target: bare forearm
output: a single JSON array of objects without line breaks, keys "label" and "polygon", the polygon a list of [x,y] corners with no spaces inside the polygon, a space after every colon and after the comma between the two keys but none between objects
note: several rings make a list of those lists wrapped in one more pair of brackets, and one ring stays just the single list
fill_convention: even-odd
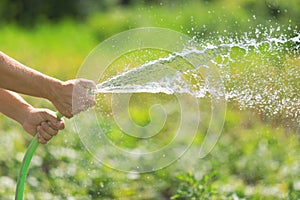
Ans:
[{"label": "bare forearm", "polygon": [[22,98],[17,94],[13,92],[5,90],[1,88],[0,89],[0,112],[9,117],[13,119],[21,124],[23,124],[23,120],[32,108],[33,107],[29,104]]},{"label": "bare forearm", "polygon": [[64,127],[64,122],[57,119],[55,113],[47,109],[39,109],[33,107],[25,101],[22,97],[15,93],[4,89],[0,88],[0,113],[2,113],[18,122],[23,126],[24,130],[33,135],[38,132],[38,139],[40,143],[46,144],[51,138],[57,134],[58,130],[62,130]]},{"label": "bare forearm", "polygon": [[62,82],[56,79],[43,74],[24,65],[13,59],[1,52],[0,53],[0,87],[20,93],[38,97],[42,97],[50,100],[60,88],[62,84]]},{"label": "bare forearm", "polygon": [[[63,82],[51,77],[25,66],[13,59],[6,55],[0,51],[0,87],[5,89],[33,96],[45,98],[51,101],[52,103],[60,113],[69,118],[95,104],[94,97],[88,94],[88,89],[94,89],[96,86],[94,82],[89,80],[81,79],[71,80]],[[73,90],[76,85],[76,89],[77,88],[75,97],[81,101],[80,105],[76,105],[74,110],[73,105]]]}]

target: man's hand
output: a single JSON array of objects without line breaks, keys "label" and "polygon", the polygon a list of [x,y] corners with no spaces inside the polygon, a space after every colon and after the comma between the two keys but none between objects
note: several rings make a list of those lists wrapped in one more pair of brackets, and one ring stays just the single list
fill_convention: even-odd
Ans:
[{"label": "man's hand", "polygon": [[54,136],[59,132],[57,131],[64,129],[64,121],[62,120],[58,120],[56,115],[53,111],[46,109],[41,109],[31,108],[26,115],[23,120],[22,125],[24,129],[25,130],[32,135],[35,135],[38,131],[38,139],[40,143],[45,144]]},{"label": "man's hand", "polygon": [[[96,86],[94,82],[89,80],[81,79],[71,80],[64,82],[44,74],[28,67],[22,64],[10,57],[0,51],[0,88],[32,96],[45,98],[51,101],[60,113],[68,118],[70,118],[74,115],[94,105],[95,103],[93,96],[88,94],[89,89],[93,90]],[[72,103],[75,102],[75,105]]]},{"label": "man's hand", "polygon": [[76,79],[74,80],[70,80],[62,83],[61,87],[56,92],[56,94],[54,98],[49,99],[60,113],[66,117],[69,118],[73,117],[73,115],[77,114],[82,111],[84,111],[90,107],[94,106],[95,104],[94,96],[89,93],[89,90],[94,90],[96,87],[95,83],[92,81],[84,79]]}]

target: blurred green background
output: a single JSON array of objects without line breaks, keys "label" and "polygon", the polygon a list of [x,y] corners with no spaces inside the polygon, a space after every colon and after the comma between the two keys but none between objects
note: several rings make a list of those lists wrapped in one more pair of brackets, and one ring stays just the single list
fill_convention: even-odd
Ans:
[{"label": "blurred green background", "polygon": [[[101,165],[85,150],[73,128],[72,120],[66,120],[67,128],[47,145],[39,147],[32,161],[25,191],[25,199],[171,199],[300,199],[300,166],[299,125],[279,118],[266,118],[263,113],[258,113],[253,110],[242,110],[234,103],[229,102],[222,136],[210,155],[198,161],[197,167],[192,169],[188,167],[179,171],[174,166],[152,173],[139,175],[127,174],[110,169]],[[235,36],[252,30],[259,25],[264,27],[279,26],[291,33],[299,32],[300,18],[300,4],[298,0],[188,0],[184,1],[174,0],[165,1],[157,0],[102,0],[68,0],[64,1],[52,0],[0,0],[0,50],[23,63],[46,74],[62,80],[73,79],[84,59],[92,49],[102,41],[122,31],[134,28],[152,26],[169,28],[205,40],[217,40],[220,35]],[[17,177],[23,156],[31,137],[15,122],[2,115],[0,119],[0,199],[13,199]],[[48,101],[36,98],[24,96],[33,106],[54,109]],[[293,66],[300,67],[299,58],[293,57]]]}]

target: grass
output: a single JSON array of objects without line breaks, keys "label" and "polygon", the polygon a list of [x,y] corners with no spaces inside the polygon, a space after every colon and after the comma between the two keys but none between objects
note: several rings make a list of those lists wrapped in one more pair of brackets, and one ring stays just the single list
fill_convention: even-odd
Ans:
[{"label": "grass", "polygon": [[[195,159],[194,153],[199,149],[198,143],[194,145],[187,157],[168,167],[153,173],[139,174],[130,174],[117,171],[104,166],[96,160],[85,149],[74,129],[70,120],[66,120],[67,128],[47,145],[39,147],[32,161],[25,192],[26,199],[164,199],[188,199],[194,198],[224,199],[300,199],[299,140],[298,135],[300,130],[287,118],[285,124],[280,117],[276,119],[270,118],[258,113],[255,108],[240,110],[236,103],[228,103],[223,131],[219,141],[211,153],[203,159]],[[71,79],[76,77],[76,73],[87,54],[100,42],[106,38],[126,29],[142,26],[159,26],[171,28],[185,32],[192,31],[192,27],[204,33],[203,37],[208,38],[216,36],[210,32],[225,29],[229,32],[242,31],[248,27],[247,18],[252,18],[252,14],[243,9],[239,9],[229,1],[216,2],[206,5],[198,3],[181,6],[172,5],[173,12],[166,12],[164,6],[124,8],[115,8],[109,12],[105,12],[93,15],[85,23],[68,20],[64,20],[56,24],[42,23],[31,30],[21,28],[12,24],[0,27],[0,38],[1,50],[25,64],[47,74],[63,80]],[[0,116],[0,199],[12,199],[14,195],[17,176],[25,150],[31,138],[19,125],[4,116]],[[290,79],[277,79],[293,86],[293,91],[297,94],[299,60],[292,57],[285,58],[283,62],[278,64],[284,68],[274,66],[273,55],[265,55],[270,58],[262,67],[266,67],[268,73],[258,74],[263,77],[268,76],[275,77],[282,72],[289,74]],[[230,63],[225,60],[225,64],[240,73],[252,61],[258,63],[265,58],[253,53],[243,62]],[[139,115],[138,111],[147,97],[147,95],[135,98],[140,104],[132,108],[133,117],[140,125],[150,120],[146,109]],[[33,105],[53,108],[47,101],[26,97]],[[233,49],[231,57],[237,60],[243,58],[244,52],[239,49]],[[257,21],[251,20],[253,26],[257,23],[264,22],[265,13],[257,16]],[[246,86],[247,81],[237,78],[235,83]],[[224,23],[217,17],[222,17],[225,13],[229,13]],[[119,132],[112,133],[111,137],[117,139]],[[127,146],[134,147],[136,141],[131,141]],[[228,26],[237,19],[239,25]],[[281,22],[286,22],[287,15],[285,15]],[[226,7],[220,9],[216,9],[222,5]],[[278,88],[280,83],[273,83]]]}]

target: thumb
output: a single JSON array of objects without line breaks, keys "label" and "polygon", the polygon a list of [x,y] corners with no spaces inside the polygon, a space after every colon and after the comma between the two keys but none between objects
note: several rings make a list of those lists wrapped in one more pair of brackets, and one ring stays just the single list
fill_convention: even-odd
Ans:
[{"label": "thumb", "polygon": [[59,120],[58,117],[55,112],[48,110],[44,110],[44,112],[41,112],[42,117],[44,121],[46,121],[50,122],[51,127],[57,130],[61,130],[64,129],[64,122],[63,120]]},{"label": "thumb", "polygon": [[91,80],[83,79],[79,79],[78,83],[83,87],[89,89],[95,89],[96,88],[96,84]]}]

